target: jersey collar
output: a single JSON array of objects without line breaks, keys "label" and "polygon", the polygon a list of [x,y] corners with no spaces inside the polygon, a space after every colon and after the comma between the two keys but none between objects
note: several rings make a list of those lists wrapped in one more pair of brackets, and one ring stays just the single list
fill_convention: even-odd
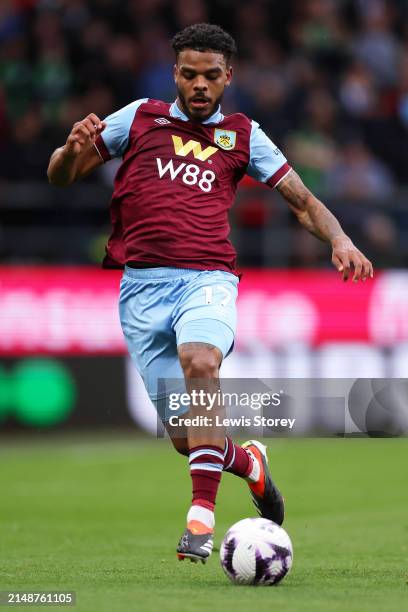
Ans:
[{"label": "jersey collar", "polygon": [[[219,123],[224,120],[224,116],[221,112],[221,106],[219,105],[217,109],[209,118],[202,122],[203,125],[208,124]],[[188,122],[189,119],[179,108],[176,101],[171,104],[170,109],[170,116],[178,118]]]}]

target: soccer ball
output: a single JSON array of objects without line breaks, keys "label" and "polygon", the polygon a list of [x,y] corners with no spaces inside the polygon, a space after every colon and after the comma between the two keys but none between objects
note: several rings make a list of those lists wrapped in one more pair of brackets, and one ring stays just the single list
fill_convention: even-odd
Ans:
[{"label": "soccer ball", "polygon": [[222,542],[220,553],[221,564],[224,571],[231,581],[238,584],[259,585],[274,585],[281,581],[291,568],[293,557],[293,550],[291,540],[284,529],[268,519],[260,518],[246,518],[234,524],[227,532]]}]

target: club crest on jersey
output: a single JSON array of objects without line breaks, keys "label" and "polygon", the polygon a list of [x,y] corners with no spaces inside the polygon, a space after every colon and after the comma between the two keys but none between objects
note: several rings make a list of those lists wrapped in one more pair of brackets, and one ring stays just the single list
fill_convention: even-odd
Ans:
[{"label": "club crest on jersey", "polygon": [[214,142],[220,147],[225,150],[231,150],[235,148],[236,142],[236,131],[231,131],[219,129],[216,128],[214,131]]}]

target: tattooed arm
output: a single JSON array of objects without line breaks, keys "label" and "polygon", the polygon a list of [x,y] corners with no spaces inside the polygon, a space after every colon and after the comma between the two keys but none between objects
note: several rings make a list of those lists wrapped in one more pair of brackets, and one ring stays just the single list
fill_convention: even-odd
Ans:
[{"label": "tattooed arm", "polygon": [[371,263],[355,246],[351,240],[344,232],[335,216],[309,191],[295,171],[291,170],[287,176],[278,184],[277,188],[301,223],[306,229],[320,239],[330,243],[332,247],[332,262],[339,272],[343,272],[343,280],[348,281],[352,265],[354,269],[353,281],[364,280],[369,276],[373,278],[373,267]]}]

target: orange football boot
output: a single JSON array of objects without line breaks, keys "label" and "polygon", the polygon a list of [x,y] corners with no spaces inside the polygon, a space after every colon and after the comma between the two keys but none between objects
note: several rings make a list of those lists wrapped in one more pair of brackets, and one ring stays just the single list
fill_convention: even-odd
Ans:
[{"label": "orange football boot", "polygon": [[244,443],[242,446],[254,461],[258,461],[260,468],[260,475],[256,482],[247,480],[250,489],[253,502],[257,510],[261,517],[271,520],[280,526],[284,520],[284,500],[279,490],[272,479],[268,464],[268,460],[265,446],[256,440],[251,440]]}]

